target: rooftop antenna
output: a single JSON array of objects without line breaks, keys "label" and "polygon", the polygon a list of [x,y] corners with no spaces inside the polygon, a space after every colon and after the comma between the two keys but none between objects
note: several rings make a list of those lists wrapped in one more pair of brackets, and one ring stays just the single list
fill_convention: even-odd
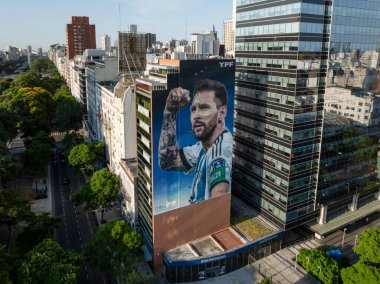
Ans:
[{"label": "rooftop antenna", "polygon": [[121,33],[121,12],[120,5],[121,5],[119,2],[118,6],[119,16],[119,30]]}]

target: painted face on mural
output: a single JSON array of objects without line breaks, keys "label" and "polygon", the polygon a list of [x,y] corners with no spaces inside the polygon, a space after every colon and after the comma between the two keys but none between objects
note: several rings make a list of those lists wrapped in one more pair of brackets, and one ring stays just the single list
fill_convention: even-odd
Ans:
[{"label": "painted face on mural", "polygon": [[194,98],[190,109],[191,111],[191,119],[192,129],[195,136],[198,140],[203,141],[209,140],[217,127],[219,115],[219,110],[215,99],[215,95],[214,91],[203,91],[196,94]]}]

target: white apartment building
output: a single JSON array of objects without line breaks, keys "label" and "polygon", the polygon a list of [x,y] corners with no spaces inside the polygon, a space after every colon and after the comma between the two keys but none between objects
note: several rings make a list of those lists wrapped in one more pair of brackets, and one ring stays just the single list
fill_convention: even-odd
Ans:
[{"label": "white apartment building", "polygon": [[108,56],[109,52],[110,54],[111,48],[111,38],[106,34],[104,34],[101,39],[101,42],[102,50],[104,50]]},{"label": "white apartment building", "polygon": [[226,52],[232,51],[234,48],[234,40],[233,23],[233,19],[223,20],[223,34],[222,43],[223,45],[224,43]]},{"label": "white apartment building", "polygon": [[324,109],[326,112],[333,113],[352,119],[356,125],[369,126],[374,126],[380,124],[380,97],[372,94],[365,94],[354,88],[332,87],[326,88],[326,93],[324,97]]},{"label": "white apartment building", "polygon": [[[88,120],[86,122],[89,134],[89,141],[95,141],[104,142],[106,146],[106,157],[109,170],[119,176],[121,184],[121,192],[123,199],[121,206],[123,217],[133,226],[136,224],[137,212],[135,189],[135,180],[137,173],[136,153],[137,149],[136,142],[136,122],[135,99],[135,92],[133,83],[123,79],[118,82],[115,77],[117,70],[117,60],[115,57],[111,63],[107,61],[103,64],[96,61],[95,65],[86,67],[86,75]],[[110,63],[112,68],[106,66]]]}]

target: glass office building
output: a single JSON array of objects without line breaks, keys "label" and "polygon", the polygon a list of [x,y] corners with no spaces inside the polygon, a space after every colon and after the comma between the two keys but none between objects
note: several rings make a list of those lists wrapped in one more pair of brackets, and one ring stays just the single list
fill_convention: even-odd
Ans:
[{"label": "glass office building", "polygon": [[[236,69],[234,177],[233,191],[253,205],[269,221],[282,229],[289,229],[314,219],[320,214],[319,208],[345,192],[346,201],[333,209],[344,208],[354,200],[353,195],[362,192],[363,199],[370,200],[374,195],[376,181],[374,177],[377,147],[378,121],[378,75],[380,39],[379,34],[380,1],[333,1],[311,0],[301,1],[237,0],[236,17]],[[328,127],[324,130],[323,121],[326,113],[345,118],[335,120],[338,124],[347,123],[345,127],[339,126],[342,132],[333,135],[339,135],[340,143],[331,143],[331,137],[323,139],[323,133],[334,128],[334,119],[329,119]],[[341,147],[341,143],[351,144],[352,147]],[[358,172],[367,171],[365,178]],[[345,140],[350,134],[356,138]],[[346,190],[354,186],[356,190]]]}]

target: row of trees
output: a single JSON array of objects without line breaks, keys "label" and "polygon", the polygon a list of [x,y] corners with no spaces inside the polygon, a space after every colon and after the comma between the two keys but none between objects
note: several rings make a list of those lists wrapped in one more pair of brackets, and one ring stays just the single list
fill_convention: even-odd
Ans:
[{"label": "row of trees", "polygon": [[[20,190],[8,187],[8,182],[17,176],[25,168],[29,168],[29,173],[39,176],[43,174],[47,163],[52,154],[51,149],[55,141],[49,135],[52,125],[50,121],[54,121],[58,107],[59,101],[51,94],[64,87],[64,81],[47,58],[33,61],[28,72],[24,72],[12,79],[5,79],[0,82],[0,202],[0,225],[7,225],[10,238],[8,246],[0,247],[0,283],[75,283],[84,257],[76,252],[66,251],[52,240],[54,231],[59,226],[60,218],[52,217],[47,214],[36,215],[30,210],[30,201],[21,197]],[[17,136],[20,130],[23,135],[26,150],[21,157],[15,157],[10,154],[7,146],[10,141]],[[39,65],[45,66],[43,71]]]},{"label": "row of trees", "polygon": [[323,283],[328,284],[340,283],[347,284],[375,284],[380,283],[380,228],[376,227],[365,231],[358,239],[358,243],[353,249],[355,253],[360,254],[359,261],[352,265],[343,258],[339,263],[327,254],[325,248],[305,249],[301,249],[297,257],[297,260],[303,268]]}]

